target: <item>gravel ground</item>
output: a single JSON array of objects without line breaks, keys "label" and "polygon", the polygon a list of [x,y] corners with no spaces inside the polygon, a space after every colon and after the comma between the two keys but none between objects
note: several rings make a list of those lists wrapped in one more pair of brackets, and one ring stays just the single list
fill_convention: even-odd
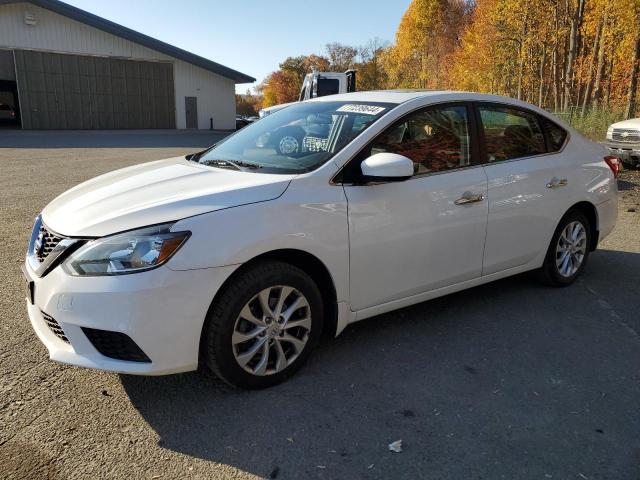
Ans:
[{"label": "gravel ground", "polygon": [[[4,228],[0,244],[0,321],[0,478],[23,479],[112,478],[116,479],[233,478],[405,479],[426,478],[638,479],[640,475],[640,325],[638,289],[640,275],[640,174],[629,171],[622,173],[619,225],[593,256],[582,280],[567,289],[544,288],[524,274],[378,317],[349,327],[337,340],[324,342],[301,373],[282,386],[255,393],[226,389],[209,376],[193,373],[163,377],[132,377],[86,370],[51,363],[28,323],[23,300],[23,285],[19,270],[34,215],[57,194],[89,177],[126,165],[190,152],[203,145],[197,140],[190,149],[181,138],[180,147],[148,148],[0,148],[0,210]],[[403,452],[389,452],[387,444],[402,438]]]},{"label": "gravel ground", "polygon": [[640,170],[634,169],[627,169],[622,171],[618,181],[619,195],[619,213],[618,222],[613,233],[600,244],[599,249],[605,249],[609,248],[617,250],[623,250],[631,252],[640,252]]}]

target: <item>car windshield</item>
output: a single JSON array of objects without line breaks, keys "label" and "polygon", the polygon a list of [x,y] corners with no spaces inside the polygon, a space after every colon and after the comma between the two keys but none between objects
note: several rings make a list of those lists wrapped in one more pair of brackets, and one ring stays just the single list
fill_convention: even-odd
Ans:
[{"label": "car windshield", "polygon": [[280,110],[244,128],[208,150],[192,156],[191,160],[214,167],[254,171],[268,173],[301,173],[313,170],[326,162],[373,123],[392,108],[394,104],[374,102],[351,102],[321,101],[299,103]]}]

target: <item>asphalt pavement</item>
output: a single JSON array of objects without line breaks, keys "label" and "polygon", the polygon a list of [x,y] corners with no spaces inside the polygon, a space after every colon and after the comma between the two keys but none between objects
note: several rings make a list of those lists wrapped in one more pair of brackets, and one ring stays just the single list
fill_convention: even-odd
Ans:
[{"label": "asphalt pavement", "polygon": [[[52,363],[28,323],[20,268],[34,216],[56,195],[85,179],[126,165],[193,152],[217,140],[209,135],[186,140],[179,132],[162,136],[162,148],[115,133],[103,137],[103,147],[87,149],[87,140],[70,137],[59,148],[48,148],[46,135],[33,149],[21,132],[11,132],[11,144],[0,131],[0,212],[3,228],[0,243],[0,478],[15,479],[138,479],[227,478],[330,479],[640,479],[640,225],[640,177],[633,172],[624,175],[618,227],[591,257],[583,278],[564,290],[544,287],[528,274],[506,279],[354,324],[335,340],[324,340],[306,366],[287,383],[267,390],[250,392],[229,389],[204,372],[158,377],[134,377],[81,369]],[[388,450],[388,443],[402,439],[403,449],[399,454]]]}]

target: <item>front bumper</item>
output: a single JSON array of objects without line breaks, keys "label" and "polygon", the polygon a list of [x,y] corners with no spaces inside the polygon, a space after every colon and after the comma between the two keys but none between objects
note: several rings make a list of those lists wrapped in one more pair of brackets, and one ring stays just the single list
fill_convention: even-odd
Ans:
[{"label": "front bumper", "polygon": [[[180,271],[172,270],[166,265],[150,271],[126,275],[98,277],[76,277],[68,275],[58,266],[42,278],[37,277],[26,262],[23,269],[28,282],[33,282],[33,301],[26,299],[29,318],[38,337],[46,347],[52,360],[67,364],[129,374],[158,375],[189,371],[197,368],[200,338],[206,314],[214,295],[236,266]],[[125,333],[146,355],[151,362],[125,361],[107,357],[98,351],[81,327]],[[67,342],[51,328],[45,319],[45,314],[54,318],[68,340]]]},{"label": "front bumper", "polygon": [[609,149],[611,154],[617,157],[625,164],[633,166],[640,165],[640,143],[629,143],[608,141],[603,144]]}]

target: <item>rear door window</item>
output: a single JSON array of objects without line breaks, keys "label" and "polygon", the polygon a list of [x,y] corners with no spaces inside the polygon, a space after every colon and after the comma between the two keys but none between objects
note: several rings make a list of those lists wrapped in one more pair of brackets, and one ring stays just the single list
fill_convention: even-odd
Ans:
[{"label": "rear door window", "polygon": [[479,110],[486,147],[486,161],[490,163],[543,154],[547,152],[543,133],[536,115],[532,113],[512,107],[495,105],[480,105]]}]

